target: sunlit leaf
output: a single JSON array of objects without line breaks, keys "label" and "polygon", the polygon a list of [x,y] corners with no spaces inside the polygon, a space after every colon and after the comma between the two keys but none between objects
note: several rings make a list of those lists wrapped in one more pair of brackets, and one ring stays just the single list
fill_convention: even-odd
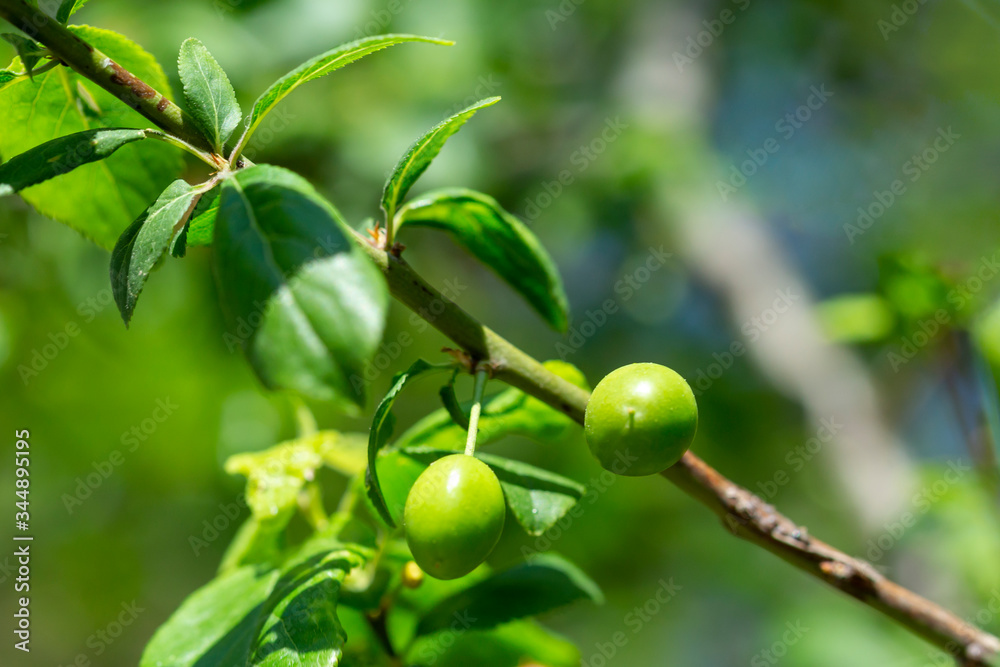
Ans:
[{"label": "sunlit leaf", "polygon": [[420,42],[443,45],[452,45],[450,41],[412,35],[394,35],[390,34],[364,38],[338,47],[309,60],[276,81],[256,101],[247,122],[246,132],[240,142],[243,147],[267,114],[283,99],[302,84],[319,78],[360,59],[367,55],[393,45],[408,42]]},{"label": "sunlit leaf", "polygon": [[450,117],[433,128],[411,145],[396,165],[393,171],[387,180],[383,190],[381,205],[386,214],[387,225],[393,225],[397,209],[411,187],[424,172],[439,153],[448,139],[458,131],[478,110],[492,105],[499,101],[500,97],[492,97],[480,101]]},{"label": "sunlit leaf", "polygon": [[578,568],[563,558],[550,553],[536,556],[530,560],[498,573],[441,601],[420,618],[417,635],[424,635],[452,628],[457,617],[474,618],[473,627],[477,630],[487,630],[513,620],[530,617],[582,600],[589,600],[599,604],[603,602],[603,596],[598,586]]},{"label": "sunlit leaf", "polygon": [[409,203],[400,210],[397,220],[397,234],[407,227],[429,227],[447,232],[463,247],[498,275],[514,289],[556,330],[565,331],[568,325],[569,313],[568,301],[556,266],[542,245],[526,225],[505,210],[491,197],[474,191],[462,189],[447,189],[426,194]]},{"label": "sunlit leaf", "polygon": [[152,269],[165,254],[175,234],[190,212],[199,191],[196,187],[190,185],[180,178],[172,184],[120,237],[112,253],[111,262],[111,281],[114,298],[125,324],[129,324],[138,298]]},{"label": "sunlit leaf", "polygon": [[391,526],[395,526],[395,522],[385,500],[379,480],[377,465],[378,454],[391,436],[395,421],[391,411],[396,399],[404,388],[415,379],[428,372],[444,370],[440,367],[434,366],[419,358],[407,371],[398,374],[394,377],[390,388],[376,409],[371,427],[368,448],[368,468],[366,478],[366,486],[369,497],[382,519]]},{"label": "sunlit leaf", "polygon": [[108,158],[125,145],[147,138],[145,131],[138,129],[103,128],[83,131],[48,141],[10,159],[0,166],[0,196],[11,194],[72,171],[84,165]]},{"label": "sunlit leaf", "polygon": [[242,344],[257,375],[268,388],[294,390],[317,399],[333,401],[346,411],[356,411],[364,401],[363,384],[358,382],[380,343],[389,297],[382,275],[351,239],[338,213],[304,179],[289,171],[264,164],[238,171],[225,180],[215,230],[214,247],[217,280],[228,327],[227,335]]},{"label": "sunlit leaf", "polygon": [[225,72],[203,44],[195,38],[189,38],[181,45],[178,63],[178,69],[188,107],[192,116],[217,153],[221,154],[224,145],[241,121],[242,114],[234,89]]},{"label": "sunlit leaf", "polygon": [[57,11],[56,18],[60,23],[66,23],[72,15],[81,9],[90,0],[63,0]]}]

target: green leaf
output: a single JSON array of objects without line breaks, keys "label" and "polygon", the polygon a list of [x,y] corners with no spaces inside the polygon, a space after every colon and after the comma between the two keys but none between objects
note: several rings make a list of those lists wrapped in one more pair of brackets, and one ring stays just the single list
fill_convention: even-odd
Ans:
[{"label": "green leaf", "polygon": [[171,249],[171,254],[176,257],[184,257],[187,247],[210,246],[213,241],[215,224],[221,200],[221,185],[217,185],[199,199],[198,203],[188,222],[176,239]]},{"label": "green leaf", "polygon": [[455,380],[458,373],[458,368],[453,373],[448,383],[439,389],[439,394],[445,409],[455,424],[468,431],[470,415],[461,405],[457,397],[455,390]]},{"label": "green leaf", "polygon": [[192,116],[217,153],[221,154],[224,146],[242,119],[242,111],[237,101],[235,92],[225,72],[203,44],[195,38],[189,38],[181,45],[178,63],[178,69],[186,101]]},{"label": "green leaf", "polygon": [[281,573],[277,570],[261,573],[255,567],[242,567],[215,579],[188,597],[163,626],[158,629],[144,651],[139,667],[190,667],[205,665],[244,665],[249,656],[251,644],[255,641],[262,611]]},{"label": "green leaf", "polygon": [[240,148],[244,147],[265,116],[284,98],[302,84],[320,78],[365,56],[393,45],[408,42],[419,42],[443,45],[452,45],[450,41],[412,35],[397,35],[392,34],[369,37],[339,46],[304,63],[279,79],[260,96],[255,103],[247,122],[246,130],[239,143]]},{"label": "green leaf", "polygon": [[553,554],[542,554],[482,581],[441,601],[420,619],[417,631],[420,636],[452,628],[457,618],[475,619],[470,629],[487,630],[511,621],[534,616],[582,600],[590,600],[599,604],[603,602],[603,596],[598,586],[578,568],[566,560]]},{"label": "green leaf", "polygon": [[27,75],[32,75],[36,65],[49,52],[46,48],[33,40],[20,34],[14,33],[2,33],[0,38],[12,45],[16,49],[18,57],[25,68]]},{"label": "green leaf", "polygon": [[[525,463],[507,458],[477,452],[476,456],[494,471],[502,486],[506,502],[512,513],[528,534],[535,536],[541,535],[558,522],[583,496],[586,490],[584,486],[572,480]],[[400,451],[427,466],[442,457],[453,454],[455,450],[442,450],[425,447],[411,447]]]},{"label": "green leaf", "polygon": [[[42,214],[68,225],[105,248],[111,249],[120,235],[180,173],[183,164],[179,151],[161,142],[144,141],[125,146],[107,159],[85,165],[67,174],[24,190],[20,195]],[[139,114],[99,87],[67,68],[60,66],[33,78],[19,77],[0,88],[0,127],[17,129],[0,133],[0,154],[6,158],[24,153],[58,137],[92,129],[148,127],[149,123]],[[156,89],[169,96],[168,81],[154,58],[132,42],[114,32],[83,26],[69,26],[69,30],[101,51]]]},{"label": "green leaf", "polygon": [[120,237],[112,253],[110,270],[113,295],[126,326],[130,322],[136,303],[151,270],[164,255],[172,239],[189,214],[199,190],[181,179],[170,185],[164,192]]},{"label": "green leaf", "polygon": [[7,83],[12,81],[22,75],[9,69],[0,70],[0,87]]},{"label": "green leaf", "polygon": [[499,101],[500,97],[492,97],[480,101],[452,116],[436,126],[410,146],[395,167],[384,187],[381,205],[386,214],[387,225],[394,224],[396,210],[416,180],[420,177],[440,151],[447,140],[461,128],[478,110],[492,105]]},{"label": "green leaf", "polygon": [[467,667],[472,664],[478,667],[519,667],[529,664],[550,667],[579,667],[581,663],[580,651],[568,640],[531,621],[515,621],[486,632],[456,630],[417,639],[406,652],[406,664],[411,667]]},{"label": "green leaf", "polygon": [[134,129],[95,129],[72,134],[49,141],[12,158],[0,166],[0,196],[11,194],[72,171],[80,166],[107,158],[126,145],[146,138],[145,130]]},{"label": "green leaf", "polygon": [[298,175],[274,166],[259,165],[236,172],[224,181],[214,240],[216,275],[228,329],[226,340],[242,344],[255,371],[267,388],[294,390],[317,399],[334,401],[346,411],[355,411],[364,401],[363,384],[360,380],[381,339],[389,297],[383,278],[370,261],[350,238],[338,212]]},{"label": "green leaf", "polygon": [[[333,532],[313,536],[290,555],[278,569],[263,570],[253,566],[244,566],[221,575],[191,595],[155,634],[143,654],[139,667],[199,667],[211,665],[328,665],[337,663],[309,661],[336,654],[343,642],[334,613],[340,584],[349,571],[363,564],[364,560],[358,551],[340,543]],[[287,643],[300,642],[301,655],[295,656],[296,649]],[[281,658],[292,662],[267,662]],[[277,626],[283,623],[289,627],[285,630]]]},{"label": "green leaf", "polygon": [[58,22],[65,24],[73,14],[80,10],[89,0],[63,0],[57,11],[56,18]]},{"label": "green leaf", "polygon": [[[518,435],[548,444],[561,439],[576,426],[571,418],[515,388],[510,388],[484,401],[477,442],[481,446],[511,435]],[[465,448],[466,430],[455,423],[445,409],[440,409],[419,421],[398,438],[397,445],[401,448],[424,446],[440,449],[455,450]],[[545,361],[544,366],[554,373],[580,387],[587,388],[586,380],[580,371],[570,364],[562,361]]]},{"label": "green leaf", "polygon": [[347,637],[337,615],[337,604],[341,586],[349,568],[324,569],[302,583],[295,582],[293,589],[284,596],[267,617],[254,647],[249,665],[263,667],[328,667],[339,664]]},{"label": "green leaf", "polygon": [[557,331],[566,331],[569,319],[569,306],[560,276],[552,259],[532,232],[522,222],[502,208],[494,199],[486,195],[465,189],[448,189],[429,193],[403,207],[397,218],[397,231],[409,226],[429,227],[447,232],[463,247],[491,269],[514,289]]},{"label": "green leaf", "polygon": [[396,399],[405,386],[418,377],[428,372],[445,370],[441,367],[432,365],[419,358],[407,371],[395,375],[390,388],[376,409],[371,427],[368,446],[368,467],[366,477],[366,485],[367,495],[383,520],[390,526],[395,527],[395,522],[387,505],[379,482],[377,466],[376,464],[379,452],[391,436],[395,421],[391,411]]}]

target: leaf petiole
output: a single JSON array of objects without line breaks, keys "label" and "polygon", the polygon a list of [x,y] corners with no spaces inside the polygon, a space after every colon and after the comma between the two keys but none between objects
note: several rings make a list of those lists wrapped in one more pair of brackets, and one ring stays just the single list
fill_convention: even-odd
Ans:
[{"label": "leaf petiole", "polygon": [[154,138],[186,151],[195,156],[218,171],[223,171],[227,170],[229,166],[228,162],[221,157],[200,149],[189,143],[175,136],[168,133],[150,128],[145,130],[147,137]]}]

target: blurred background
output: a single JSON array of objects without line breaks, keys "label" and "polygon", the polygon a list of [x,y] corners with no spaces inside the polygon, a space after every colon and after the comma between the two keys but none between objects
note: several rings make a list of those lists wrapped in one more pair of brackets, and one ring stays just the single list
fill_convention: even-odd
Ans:
[{"label": "blurred background", "polygon": [[[418,232],[406,236],[406,257],[438,287],[450,285],[459,303],[537,358],[574,362],[594,383],[617,366],[641,360],[670,365],[698,392],[702,420],[694,451],[824,539],[995,632],[1000,631],[1000,548],[994,369],[1000,365],[1000,313],[991,307],[1000,286],[997,168],[1000,164],[1000,3],[985,0],[853,3],[829,1],[558,0],[493,2],[445,0],[178,0],[165,4],[93,0],[73,20],[125,33],[157,57],[178,92],[176,52],[189,35],[201,39],[230,74],[245,111],[267,85],[303,60],[345,41],[389,31],[453,38],[454,48],[404,44],[295,91],[257,134],[249,156],[305,174],[357,224],[375,214],[383,179],[410,142],[442,118],[485,96],[504,97],[454,137],[414,192],[454,184],[486,191],[533,227],[562,270],[574,313],[569,334],[555,335],[509,290],[444,237]],[[33,665],[134,665],[151,634],[190,592],[211,578],[237,522],[219,519],[244,485],[221,470],[229,454],[270,446],[295,432],[291,405],[262,391],[241,356],[227,348],[206,248],[165,263],[148,285],[128,332],[110,298],[107,253],[11,197],[0,200],[0,415],[5,443],[0,488],[12,488],[13,430],[32,431]],[[607,665],[945,665],[940,654],[862,606],[732,536],[702,507],[656,477],[618,480],[578,519],[541,544],[511,529],[491,562],[509,565],[527,549],[559,551],[581,565],[608,594],[603,607],[580,605],[542,619],[579,646],[586,666],[601,664],[598,646],[621,630],[629,639]],[[375,396],[417,356],[436,360],[447,341],[432,331],[418,333],[403,308],[394,305],[384,351],[393,363],[372,382]],[[600,473],[578,433],[551,448],[512,439],[497,449],[588,483]],[[434,392],[415,392],[397,407],[402,425],[437,407]],[[368,424],[313,405],[323,427],[366,432]],[[680,588],[667,605],[650,604],[666,581]],[[416,342],[402,350],[389,345],[407,330]],[[52,342],[58,353],[24,369]],[[0,554],[0,579],[12,577],[11,561]],[[329,497],[345,484],[331,475]]]}]

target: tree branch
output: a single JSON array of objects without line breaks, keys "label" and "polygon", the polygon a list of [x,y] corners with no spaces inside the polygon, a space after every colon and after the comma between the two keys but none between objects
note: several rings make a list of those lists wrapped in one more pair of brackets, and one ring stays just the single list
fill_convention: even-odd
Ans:
[{"label": "tree branch", "polygon": [[48,48],[61,62],[95,83],[165,131],[195,146],[211,151],[211,147],[190,118],[183,110],[150,86],[133,75],[110,58],[77,36],[39,9],[22,0],[0,0],[0,16],[30,37]]},{"label": "tree branch", "polygon": [[[994,667],[1000,656],[1000,639],[961,620],[954,614],[885,578],[869,564],[851,557],[818,540],[750,492],[725,478],[689,451],[678,464],[661,474],[718,515],[735,535],[767,549],[784,560],[880,612],[954,656],[961,666]],[[490,364],[495,376],[552,406],[582,424],[590,394],[548,371],[539,362],[486,327],[424,281],[400,258],[373,246],[358,234],[358,242],[384,274],[394,297],[480,361]],[[199,147],[207,144],[181,109],[24,0],[0,0],[0,15],[52,51],[64,63],[110,92],[161,128]]]},{"label": "tree branch", "polygon": [[[967,623],[951,612],[884,577],[869,563],[853,558],[817,539],[749,491],[730,481],[689,451],[679,463],[661,474],[684,492],[713,511],[733,534],[764,548],[794,566],[889,617],[932,644],[954,656],[960,665],[982,667],[1000,664],[1000,639]],[[498,378],[560,410],[582,425],[589,394],[548,371],[537,361],[480,323],[428,284],[401,259],[373,246],[359,235],[358,240],[385,276],[394,297],[480,361],[491,364]]]}]

